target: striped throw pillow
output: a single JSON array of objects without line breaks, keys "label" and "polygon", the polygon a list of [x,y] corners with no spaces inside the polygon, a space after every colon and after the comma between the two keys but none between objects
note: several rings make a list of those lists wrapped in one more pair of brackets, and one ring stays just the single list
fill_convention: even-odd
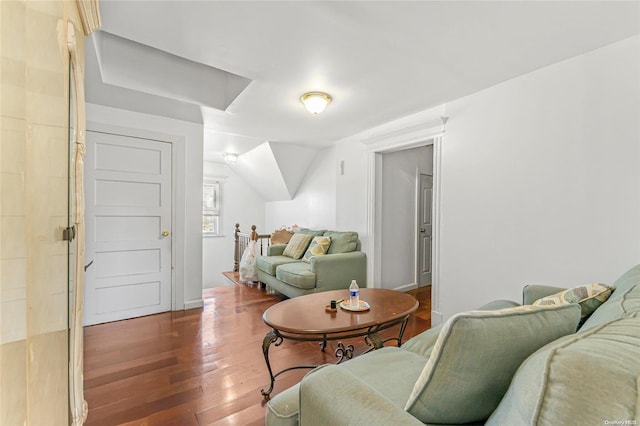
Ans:
[{"label": "striped throw pillow", "polygon": [[310,235],[298,233],[295,233],[291,238],[287,244],[283,252],[283,256],[292,257],[290,258],[299,259],[303,256],[313,237]]}]

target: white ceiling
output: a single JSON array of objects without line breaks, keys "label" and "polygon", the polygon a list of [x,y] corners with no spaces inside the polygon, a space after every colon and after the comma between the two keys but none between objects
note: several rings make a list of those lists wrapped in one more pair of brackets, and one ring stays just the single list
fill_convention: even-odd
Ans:
[{"label": "white ceiling", "polygon": [[[466,1],[286,2],[263,1],[128,1],[100,0],[103,31],[180,60],[251,80],[245,90],[236,97],[225,95],[231,101],[226,110],[207,106],[195,96],[183,96],[149,90],[139,66],[126,55],[111,54],[102,58],[102,69],[120,69],[129,76],[126,87],[103,80],[92,43],[87,53],[87,97],[90,102],[205,123],[205,159],[218,161],[224,151],[243,153],[266,141],[293,143],[318,148],[383,123],[478,91],[503,81],[640,33],[640,2],[636,1],[529,1]],[[314,116],[304,110],[298,98],[306,91],[325,91],[335,99],[323,114]],[[192,92],[196,81],[168,71],[166,77],[174,92]]]}]

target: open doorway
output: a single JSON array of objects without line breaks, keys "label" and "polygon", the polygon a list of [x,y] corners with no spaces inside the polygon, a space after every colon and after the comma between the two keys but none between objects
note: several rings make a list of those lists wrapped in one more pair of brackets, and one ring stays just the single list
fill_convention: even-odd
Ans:
[{"label": "open doorway", "polygon": [[[415,117],[411,119],[382,126],[363,140],[368,152],[368,209],[367,222],[368,238],[366,242],[368,258],[368,282],[370,287],[389,288],[404,291],[424,290],[430,295],[431,326],[442,324],[439,296],[440,199],[441,193],[442,148],[447,117],[429,119]],[[430,261],[427,274],[421,278],[418,248],[421,234],[419,224],[420,174],[431,175],[430,226],[431,235],[421,243],[430,248],[430,255],[423,251]],[[423,151],[430,168],[423,168],[415,162]],[[396,253],[399,248],[404,254]],[[388,179],[395,174],[396,179]]]},{"label": "open doorway", "polygon": [[431,239],[433,171],[433,144],[425,144],[421,146],[395,151],[382,153],[380,164],[380,193],[378,198],[380,209],[380,287],[404,291],[414,290],[419,287],[431,285]]}]

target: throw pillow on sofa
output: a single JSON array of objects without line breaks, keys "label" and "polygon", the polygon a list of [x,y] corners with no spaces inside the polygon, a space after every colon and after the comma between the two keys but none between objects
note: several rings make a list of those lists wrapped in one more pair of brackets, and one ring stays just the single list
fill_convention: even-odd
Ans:
[{"label": "throw pillow on sofa", "polygon": [[404,409],[424,423],[454,424],[484,421],[494,411],[507,390],[513,376],[521,363],[539,348],[558,338],[575,332],[580,318],[580,307],[576,304],[545,307],[531,305],[492,311],[471,311],[455,315],[445,323],[432,350],[428,361],[415,384]]},{"label": "throw pillow on sofa", "polygon": [[291,237],[295,234],[293,232],[282,229],[283,230],[277,230],[272,233],[270,238],[271,242],[272,245],[279,244],[286,244],[290,241]]},{"label": "throw pillow on sofa", "polygon": [[328,254],[348,253],[357,250],[359,241],[357,232],[324,231],[324,236],[329,236],[332,240],[331,246],[329,247]]},{"label": "throw pillow on sofa", "polygon": [[541,298],[533,302],[533,306],[561,305],[565,304],[578,303],[581,307],[581,321],[583,322],[603,303],[607,300],[616,288],[599,283],[593,283],[582,286],[576,287],[562,291],[558,293]]},{"label": "throw pillow on sofa", "polygon": [[289,242],[285,248],[282,254],[285,256],[290,257],[295,259],[299,259],[303,256],[313,237],[311,235],[299,233],[295,233],[291,238]]},{"label": "throw pillow on sofa", "polygon": [[298,233],[310,235],[313,237],[318,236],[323,236],[326,231],[327,230],[314,230],[307,228],[300,228],[295,232]]},{"label": "throw pillow on sofa", "polygon": [[312,257],[320,256],[326,254],[328,250],[331,243],[331,237],[325,236],[317,236],[313,238],[313,239],[309,247],[306,251],[302,259],[305,262],[309,263]]}]

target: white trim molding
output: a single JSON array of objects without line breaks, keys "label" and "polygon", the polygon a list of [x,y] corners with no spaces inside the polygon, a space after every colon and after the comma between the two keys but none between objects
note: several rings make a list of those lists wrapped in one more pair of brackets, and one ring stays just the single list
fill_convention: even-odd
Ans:
[{"label": "white trim molding", "polygon": [[434,185],[433,190],[433,229],[432,252],[432,327],[442,322],[442,315],[440,311],[439,288],[440,229],[442,154],[442,144],[444,140],[445,128],[448,117],[434,117],[428,118],[417,115],[372,129],[360,135],[360,141],[366,146],[367,154],[368,179],[367,196],[368,201],[367,210],[367,231],[369,236],[367,251],[371,256],[367,268],[367,281],[369,287],[380,287],[381,265],[381,245],[379,241],[381,228],[380,211],[381,207],[375,201],[380,199],[381,175],[381,154],[428,145],[434,145],[433,168]]},{"label": "white trim molding", "polygon": [[392,123],[391,125],[378,127],[364,134],[361,142],[367,147],[367,151],[382,152],[391,152],[397,150],[403,150],[425,145],[425,141],[430,140],[444,133],[444,130],[448,117],[438,117],[418,122],[411,122],[412,120],[403,125],[400,121]]},{"label": "white trim molding", "polygon": [[440,278],[440,256],[441,226],[442,168],[442,145],[444,141],[444,131],[441,135],[434,138],[433,169],[433,212],[432,247],[432,263],[431,314],[431,326],[442,324],[442,314],[440,310],[440,290],[439,286]]}]

